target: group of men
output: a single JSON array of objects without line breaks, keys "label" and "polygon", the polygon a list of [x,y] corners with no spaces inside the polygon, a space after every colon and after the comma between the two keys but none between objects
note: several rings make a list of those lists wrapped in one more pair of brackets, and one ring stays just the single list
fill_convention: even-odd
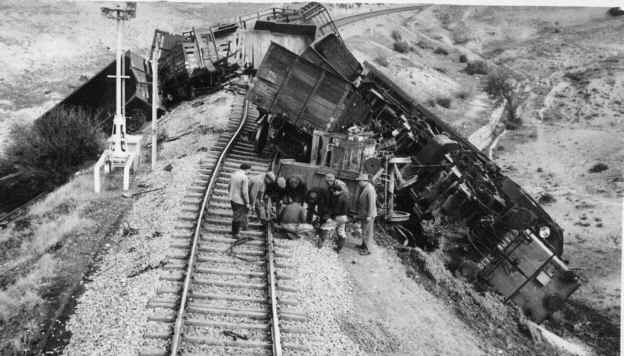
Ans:
[{"label": "group of men", "polygon": [[351,204],[352,198],[346,183],[336,178],[334,174],[329,173],[325,175],[326,186],[308,190],[304,181],[299,176],[277,177],[271,171],[249,177],[250,164],[241,164],[239,169],[231,175],[229,186],[229,196],[233,213],[232,226],[232,236],[238,240],[240,229],[247,229],[248,213],[253,211],[264,227],[269,220],[275,230],[284,232],[288,238],[295,238],[311,233],[319,235],[319,248],[327,237],[335,230],[336,238],[336,251],[339,252],[345,244],[347,232],[347,224],[352,223],[354,235],[360,235],[363,241],[358,247],[361,256],[370,254],[369,248],[374,232],[374,221],[377,214],[376,203],[376,192],[366,173],[357,177],[358,188],[353,211]]}]

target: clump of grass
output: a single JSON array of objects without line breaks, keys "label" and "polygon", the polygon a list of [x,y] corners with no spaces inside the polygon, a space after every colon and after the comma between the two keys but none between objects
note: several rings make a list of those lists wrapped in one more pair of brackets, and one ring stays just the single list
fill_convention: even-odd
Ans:
[{"label": "clump of grass", "polygon": [[445,49],[441,47],[437,47],[434,51],[435,54],[446,55],[448,55],[448,51]]},{"label": "clump of grass", "polygon": [[436,103],[441,106],[448,109],[449,108],[451,107],[451,99],[446,97],[439,97],[437,98],[436,99]]},{"label": "clump of grass", "polygon": [[384,67],[388,67],[389,65],[389,61],[384,57],[376,57],[374,60],[374,62]]},{"label": "clump of grass", "polygon": [[397,30],[396,29],[392,31],[391,34],[392,39],[396,42],[401,41],[402,39],[401,33]]},{"label": "clump of grass", "polygon": [[484,75],[488,73],[488,67],[486,62],[481,60],[476,60],[474,61],[469,61],[467,65],[465,70],[466,72],[467,73],[471,75],[478,74]]},{"label": "clump of grass", "polygon": [[410,48],[410,44],[405,41],[395,41],[393,45],[393,49],[397,52],[401,53],[405,53],[409,52]]},{"label": "clump of grass", "polygon": [[464,63],[468,62],[468,59],[466,55],[465,54],[461,54],[459,57],[459,61],[460,63]]}]

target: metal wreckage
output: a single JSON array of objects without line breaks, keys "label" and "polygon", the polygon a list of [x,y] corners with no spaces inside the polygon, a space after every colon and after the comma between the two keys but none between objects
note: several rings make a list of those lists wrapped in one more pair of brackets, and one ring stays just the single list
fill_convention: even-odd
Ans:
[{"label": "metal wreckage", "polygon": [[[279,160],[275,160],[274,170],[282,175],[297,174],[304,176],[308,187],[320,186],[324,173],[333,172],[355,190],[355,177],[362,172],[371,174],[377,187],[381,214],[379,219],[394,236],[411,246],[427,244],[421,225],[422,220],[446,221],[465,227],[463,237],[470,249],[463,258],[479,265],[479,277],[487,282],[508,301],[513,301],[533,320],[540,322],[562,306],[565,301],[580,285],[578,278],[562,261],[563,231],[529,194],[501,172],[500,168],[448,125],[416,101],[382,69],[366,61],[362,66],[347,48],[326,8],[319,3],[309,3],[299,8],[275,8],[203,29],[194,29],[179,35],[156,30],[151,50],[152,58],[158,58],[160,95],[166,106],[199,94],[221,89],[224,83],[234,76],[246,74],[254,77],[247,93],[247,100],[256,106],[261,114],[255,138],[256,150],[261,153],[269,143],[279,152]],[[152,77],[148,66],[137,64],[134,58],[128,69],[142,68],[147,79],[137,79],[136,89]]]},{"label": "metal wreckage", "polygon": [[540,322],[562,306],[565,301],[580,285],[577,277],[561,259],[563,248],[563,231],[529,194],[501,172],[499,167],[447,124],[416,101],[381,68],[367,62],[361,64],[348,49],[325,7],[317,3],[309,3],[298,9],[273,9],[205,29],[196,29],[179,36],[156,31],[153,50],[161,50],[160,61],[163,95],[173,102],[218,88],[220,83],[238,73],[255,75],[246,96],[249,102],[256,105],[261,115],[255,138],[256,150],[261,153],[269,143],[279,152],[280,160],[275,160],[274,171],[284,175],[297,174],[303,177],[309,187],[320,186],[324,173],[333,172],[355,189],[355,177],[363,171],[373,176],[379,193],[380,220],[396,237],[413,246],[426,243],[421,226],[423,220],[451,221],[466,228],[464,236],[472,250],[463,257],[479,265],[480,277],[506,298],[520,306],[529,317]]}]

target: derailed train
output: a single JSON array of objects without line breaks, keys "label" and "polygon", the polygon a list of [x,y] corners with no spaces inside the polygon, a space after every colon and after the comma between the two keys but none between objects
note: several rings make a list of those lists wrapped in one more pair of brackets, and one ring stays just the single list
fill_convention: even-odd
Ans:
[{"label": "derailed train", "polygon": [[259,68],[247,96],[248,100],[256,105],[261,113],[256,138],[257,151],[261,151],[267,142],[272,142],[283,156],[324,166],[332,159],[326,154],[318,155],[318,132],[347,132],[350,127],[370,133],[369,137],[376,142],[374,151],[362,152],[360,170],[373,174],[381,167],[396,162],[396,175],[402,178],[386,193],[392,195],[397,209],[407,212],[409,217],[401,223],[407,233],[419,230],[421,220],[435,216],[451,219],[465,225],[468,231],[467,237],[476,253],[482,277],[493,285],[496,290],[519,305],[536,321],[541,321],[561,306],[565,299],[579,287],[578,277],[560,260],[563,249],[563,231],[529,194],[502,173],[497,165],[448,125],[417,102],[380,69],[369,63],[360,64],[349,51],[339,36],[330,33],[315,42],[299,55],[275,43],[271,44]]},{"label": "derailed train", "polygon": [[175,103],[181,100],[193,98],[197,94],[216,90],[226,81],[240,72],[252,74],[272,41],[283,44],[292,50],[304,49],[319,36],[329,33],[338,33],[326,8],[321,4],[312,2],[304,5],[299,8],[277,7],[249,15],[227,20],[222,23],[204,28],[193,28],[181,34],[174,34],[159,30],[155,31],[150,58],[158,58],[159,72],[159,82],[163,104]]},{"label": "derailed train", "polygon": [[[216,87],[234,73],[256,74],[247,96],[248,100],[257,106],[261,114],[255,140],[258,152],[270,141],[283,156],[310,163],[311,167],[327,167],[343,159],[338,172],[345,178],[355,169],[373,174],[383,167],[394,184],[383,186],[386,206],[381,207],[387,221],[393,221],[392,208],[405,212],[399,222],[403,235],[412,242],[417,239],[421,221],[435,216],[460,222],[468,231],[467,238],[476,253],[471,257],[479,263],[481,276],[508,300],[512,300],[536,321],[541,321],[562,305],[563,301],[579,287],[578,279],[561,260],[563,249],[563,231],[530,195],[502,173],[498,167],[469,142],[416,101],[381,69],[369,63],[360,64],[347,48],[326,9],[318,3],[309,3],[298,9],[277,8],[204,29],[194,29],[180,36],[157,31],[152,49],[159,51],[159,72],[162,95],[173,102],[195,96],[197,92]],[[347,133],[349,128],[370,133],[364,145],[353,145],[336,138]],[[367,148],[357,153],[344,148],[350,146]],[[334,149],[342,144],[343,151]]]}]

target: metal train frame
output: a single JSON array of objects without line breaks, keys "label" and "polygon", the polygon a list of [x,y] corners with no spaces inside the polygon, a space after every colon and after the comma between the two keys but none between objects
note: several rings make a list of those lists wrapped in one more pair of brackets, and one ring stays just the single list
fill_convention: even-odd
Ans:
[{"label": "metal train frame", "polygon": [[[315,168],[332,166],[326,152],[320,162],[317,157],[318,140],[330,135],[318,133],[344,132],[354,125],[369,131],[377,142],[377,149],[367,155],[360,151],[358,159],[365,158],[358,170],[378,176],[384,170],[386,181],[391,178],[393,185],[383,185],[385,219],[389,222],[398,221],[404,236],[413,243],[423,219],[435,218],[458,222],[467,227],[467,238],[475,253],[471,258],[479,263],[481,276],[508,300],[516,301],[535,321],[541,321],[560,307],[565,299],[580,286],[578,279],[565,265],[561,258],[563,251],[563,231],[529,194],[501,172],[499,167],[447,124],[414,100],[386,74],[370,63],[364,63],[365,70],[355,59],[338,36],[329,35],[314,43],[303,54],[298,55],[275,43],[271,45],[259,68],[248,94],[248,99],[258,107],[261,116],[256,137],[257,150],[262,151],[266,142],[272,142],[283,157],[311,163],[309,170],[313,176]],[[323,55],[322,47],[332,48],[331,54]],[[403,213],[397,218],[395,210]]]}]

